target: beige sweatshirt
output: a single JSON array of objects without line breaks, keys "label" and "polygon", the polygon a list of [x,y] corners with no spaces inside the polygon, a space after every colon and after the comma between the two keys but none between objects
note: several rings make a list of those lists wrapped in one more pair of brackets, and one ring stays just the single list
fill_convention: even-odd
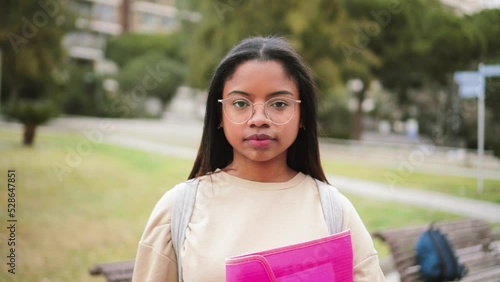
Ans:
[{"label": "beige sweatshirt", "polygon": [[[201,177],[199,185],[192,217],[186,232],[186,239],[181,251],[184,282],[225,282],[225,258],[320,238],[328,235],[327,226],[323,216],[318,189],[313,179],[309,176],[299,173],[291,180],[281,183],[264,183],[250,181],[232,176],[225,172],[219,171],[211,175]],[[134,282],[152,281],[177,282],[176,258],[172,247],[170,228],[172,207],[176,196],[171,189],[159,201],[152,213],[139,244],[133,278]],[[343,217],[343,230],[351,229],[354,258],[354,281],[386,281],[379,266],[378,255],[369,234],[350,201],[342,195]]]}]

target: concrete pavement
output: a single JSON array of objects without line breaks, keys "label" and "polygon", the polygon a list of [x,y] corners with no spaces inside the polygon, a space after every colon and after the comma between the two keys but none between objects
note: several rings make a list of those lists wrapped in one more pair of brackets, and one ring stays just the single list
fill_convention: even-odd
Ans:
[{"label": "concrete pavement", "polygon": [[329,182],[341,191],[358,195],[369,198],[406,203],[425,208],[438,210],[458,214],[467,217],[472,217],[479,218],[496,223],[500,223],[500,204],[470,199],[434,192],[414,189],[398,186],[391,186],[381,183],[362,180],[333,175],[327,175]]}]

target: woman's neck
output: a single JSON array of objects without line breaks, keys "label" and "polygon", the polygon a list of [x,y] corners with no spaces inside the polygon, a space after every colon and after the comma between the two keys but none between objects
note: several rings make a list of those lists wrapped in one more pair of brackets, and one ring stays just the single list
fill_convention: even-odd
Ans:
[{"label": "woman's neck", "polygon": [[261,162],[249,161],[244,163],[238,162],[234,162],[229,165],[225,168],[223,170],[232,175],[240,178],[252,181],[261,182],[285,182],[291,179],[297,175],[297,172],[288,167],[286,164],[277,164],[274,162]]}]

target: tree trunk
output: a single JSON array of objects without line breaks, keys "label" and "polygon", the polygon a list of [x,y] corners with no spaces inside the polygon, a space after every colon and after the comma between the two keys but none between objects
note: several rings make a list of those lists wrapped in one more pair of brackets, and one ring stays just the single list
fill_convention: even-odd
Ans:
[{"label": "tree trunk", "polygon": [[35,137],[36,129],[36,125],[26,124],[24,126],[23,145],[28,146],[32,146]]},{"label": "tree trunk", "polygon": [[365,94],[365,88],[364,86],[362,91],[358,94],[356,111],[354,115],[351,134],[351,139],[356,140],[360,140],[361,138],[362,133],[363,129],[363,112],[362,105],[364,100]]}]

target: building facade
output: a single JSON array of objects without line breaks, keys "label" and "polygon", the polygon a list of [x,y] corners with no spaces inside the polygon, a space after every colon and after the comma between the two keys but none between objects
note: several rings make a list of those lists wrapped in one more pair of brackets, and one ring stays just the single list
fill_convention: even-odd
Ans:
[{"label": "building facade", "polygon": [[440,0],[444,5],[449,7],[453,9],[458,14],[473,14],[478,12],[484,9],[493,9],[500,8],[500,0]]},{"label": "building facade", "polygon": [[[68,34],[63,38],[63,44],[67,50],[71,60],[81,65],[87,65],[95,71],[99,73],[107,73],[116,71],[116,66],[111,62],[105,59],[104,52],[108,38],[119,35],[124,32],[153,33],[167,33],[176,29],[179,25],[179,13],[174,4],[174,0],[141,0],[69,0],[70,9],[76,13],[77,17],[75,24],[78,29]],[[192,13],[187,13],[191,20],[196,19],[196,14]]]}]

